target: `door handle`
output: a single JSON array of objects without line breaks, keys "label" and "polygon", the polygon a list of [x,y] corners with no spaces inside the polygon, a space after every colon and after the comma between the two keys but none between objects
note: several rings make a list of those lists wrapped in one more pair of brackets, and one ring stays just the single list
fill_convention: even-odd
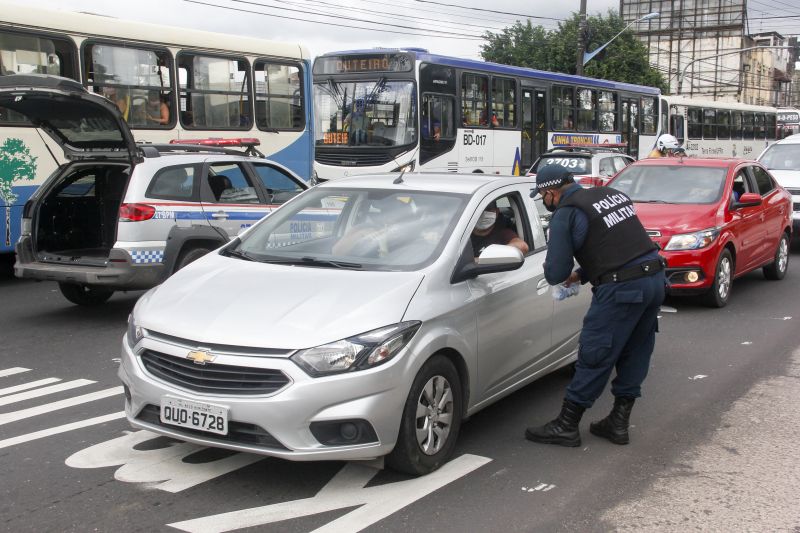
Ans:
[{"label": "door handle", "polygon": [[540,290],[545,288],[549,286],[549,284],[546,279],[543,279],[539,281],[537,285],[537,290]]},{"label": "door handle", "polygon": [[224,211],[219,211],[212,214],[212,218],[217,219],[226,219],[228,218],[228,214]]}]

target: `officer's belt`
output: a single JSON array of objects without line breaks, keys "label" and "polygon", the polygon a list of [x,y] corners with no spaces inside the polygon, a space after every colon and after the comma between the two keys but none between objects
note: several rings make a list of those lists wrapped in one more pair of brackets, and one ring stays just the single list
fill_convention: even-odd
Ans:
[{"label": "officer's belt", "polygon": [[629,281],[654,274],[662,270],[663,266],[661,259],[653,259],[628,268],[613,272],[604,274],[591,281],[593,286],[609,283]]}]

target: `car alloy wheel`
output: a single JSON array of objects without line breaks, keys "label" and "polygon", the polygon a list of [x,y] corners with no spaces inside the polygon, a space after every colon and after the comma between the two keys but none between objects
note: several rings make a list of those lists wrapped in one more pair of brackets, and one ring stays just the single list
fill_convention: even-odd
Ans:
[{"label": "car alloy wheel", "polygon": [[784,278],[788,268],[789,256],[789,250],[790,246],[789,237],[786,233],[782,233],[774,258],[774,262],[764,267],[763,271],[766,278],[772,280],[780,280]]},{"label": "car alloy wheel", "polygon": [[437,469],[448,460],[454,451],[460,428],[463,409],[463,392],[460,376],[453,362],[441,353],[429,358],[422,366],[414,379],[405,403],[397,440],[395,447],[386,458],[386,465],[397,471],[416,476],[427,474]]},{"label": "car alloy wheel", "polygon": [[418,398],[416,417],[416,430],[417,442],[425,455],[433,455],[439,452],[447,440],[452,426],[453,412],[453,397],[450,383],[442,376],[437,375],[428,380]]},{"label": "car alloy wheel", "polygon": [[717,288],[718,294],[721,300],[727,300],[729,294],[731,282],[731,259],[727,256],[723,256],[721,259],[717,274],[718,278],[718,283]]},{"label": "car alloy wheel", "polygon": [[734,262],[731,253],[728,249],[723,249],[716,265],[714,281],[708,292],[704,296],[704,303],[709,306],[719,308],[724,307],[729,300],[734,270]]}]

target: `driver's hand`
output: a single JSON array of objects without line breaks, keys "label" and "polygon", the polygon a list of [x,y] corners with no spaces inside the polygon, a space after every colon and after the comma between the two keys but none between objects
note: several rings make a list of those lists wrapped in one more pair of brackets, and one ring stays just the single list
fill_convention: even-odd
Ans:
[{"label": "driver's hand", "polygon": [[572,283],[580,282],[580,276],[577,271],[573,271],[569,277],[565,282],[565,286],[568,286],[574,284]]}]

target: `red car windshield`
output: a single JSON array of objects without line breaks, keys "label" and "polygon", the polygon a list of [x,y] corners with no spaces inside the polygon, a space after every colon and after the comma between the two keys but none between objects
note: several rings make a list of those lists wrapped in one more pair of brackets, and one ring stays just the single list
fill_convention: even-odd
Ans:
[{"label": "red car windshield", "polygon": [[628,195],[634,202],[682,204],[712,204],[720,200],[725,185],[727,168],[691,166],[687,165],[632,165],[621,172],[610,186]]}]

